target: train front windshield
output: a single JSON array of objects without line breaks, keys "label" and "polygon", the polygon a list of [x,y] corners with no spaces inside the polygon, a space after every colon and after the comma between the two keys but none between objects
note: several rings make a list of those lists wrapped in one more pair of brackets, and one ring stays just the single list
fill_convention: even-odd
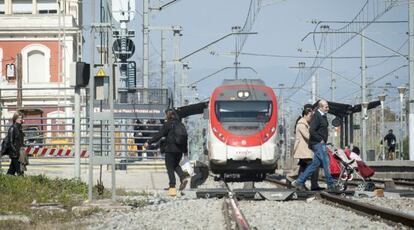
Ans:
[{"label": "train front windshield", "polygon": [[217,119],[221,122],[267,122],[270,120],[272,109],[272,105],[271,101],[217,101],[215,106]]}]

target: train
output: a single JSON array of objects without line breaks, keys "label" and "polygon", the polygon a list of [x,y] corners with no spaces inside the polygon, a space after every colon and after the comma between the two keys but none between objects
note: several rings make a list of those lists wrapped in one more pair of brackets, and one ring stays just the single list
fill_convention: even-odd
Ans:
[{"label": "train", "polygon": [[277,99],[273,89],[265,85],[263,81],[259,79],[237,79],[233,80],[224,80],[222,84],[213,90],[208,107],[208,152],[209,166],[212,173],[216,175],[216,179],[222,179],[226,181],[261,181],[270,173],[274,173],[277,166],[277,162],[280,157],[277,144],[278,113],[277,104]]}]

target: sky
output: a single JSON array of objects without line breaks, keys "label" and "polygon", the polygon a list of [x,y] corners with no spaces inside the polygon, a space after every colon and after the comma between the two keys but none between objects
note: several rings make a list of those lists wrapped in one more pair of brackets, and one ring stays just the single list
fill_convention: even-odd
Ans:
[{"label": "sky", "polygon": [[[283,84],[284,90],[276,90],[277,95],[286,99],[286,103],[293,113],[298,113],[302,105],[310,102],[310,70],[294,68],[298,66],[298,62],[305,62],[307,67],[312,66],[313,58],[318,50],[320,56],[330,52],[330,48],[340,44],[344,35],[328,34],[319,48],[315,46],[311,35],[302,40],[308,33],[315,30],[314,20],[325,21],[352,21],[367,1],[363,0],[288,0],[284,1],[270,0],[262,0],[263,4],[251,30],[258,33],[249,36],[239,58],[240,66],[253,68],[257,74],[250,70],[239,70],[239,78],[261,78],[270,86],[275,88]],[[230,33],[233,26],[243,26],[251,0],[179,0],[160,11],[152,11],[150,15],[150,25],[155,26],[179,25],[183,28],[180,44],[180,57],[188,54],[221,37]],[[396,87],[408,83],[408,68],[403,66],[407,64],[407,59],[400,57],[373,58],[379,56],[389,56],[395,54],[369,40],[365,40],[366,72],[368,82],[375,81],[370,90],[371,100],[377,100],[377,96],[382,93],[386,84]],[[375,20],[383,23],[373,23],[364,30],[365,36],[389,48],[406,55],[408,50],[407,36],[408,26],[408,6],[401,2]],[[191,56],[186,60],[190,68],[188,72],[189,83],[194,82],[224,67],[233,66],[234,58],[235,38],[229,37],[206,49]],[[356,83],[360,83],[361,49],[361,39],[357,36],[331,55],[335,57],[356,57],[345,59],[333,59],[332,67],[334,71]],[[359,103],[360,86],[337,76],[335,94],[336,102],[354,104]],[[142,1],[136,1],[136,16],[128,25],[128,29],[136,31],[135,43],[136,51],[132,59],[141,64],[142,52]],[[232,79],[235,75],[234,70],[229,69],[200,82],[197,87],[201,99],[208,98],[214,88],[221,84],[223,79]],[[160,32],[152,31],[150,35],[150,52],[151,72],[158,76],[160,71]],[[321,98],[331,99],[330,78],[331,61],[326,59],[319,69],[319,92]],[[364,20],[369,20],[389,2],[385,0],[368,1],[368,10],[363,12]],[[397,111],[396,101],[398,95],[396,88],[389,88],[387,94],[386,104]],[[172,32],[167,35],[167,61],[173,61],[173,40]],[[320,23],[334,29],[347,25],[338,23]],[[87,29],[91,22],[91,14],[85,14],[84,22]],[[154,6],[169,2],[169,0],[158,1],[152,0],[149,5]],[[84,1],[85,12],[90,12],[91,1]],[[173,67],[170,63],[168,67],[168,74],[171,83]],[[86,39],[85,55],[89,54],[88,44],[90,39]],[[316,44],[320,43],[320,35],[316,35]],[[349,32],[358,27],[351,26]],[[89,31],[85,29],[85,34],[89,36]],[[303,89],[296,89],[303,84]],[[269,56],[256,56],[265,54]]]}]

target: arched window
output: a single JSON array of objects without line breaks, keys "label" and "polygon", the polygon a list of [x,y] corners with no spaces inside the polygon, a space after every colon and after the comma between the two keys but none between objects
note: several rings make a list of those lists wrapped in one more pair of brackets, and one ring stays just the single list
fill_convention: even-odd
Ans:
[{"label": "arched window", "polygon": [[45,61],[45,55],[41,51],[35,50],[28,53],[27,70],[28,68],[27,74],[27,78],[26,82],[31,83],[41,82],[45,82],[44,75],[45,77],[45,72],[44,68],[38,68],[43,65]]},{"label": "arched window", "polygon": [[27,46],[22,50],[23,70],[23,83],[46,83],[50,81],[50,49],[44,45],[38,44],[32,44]]}]

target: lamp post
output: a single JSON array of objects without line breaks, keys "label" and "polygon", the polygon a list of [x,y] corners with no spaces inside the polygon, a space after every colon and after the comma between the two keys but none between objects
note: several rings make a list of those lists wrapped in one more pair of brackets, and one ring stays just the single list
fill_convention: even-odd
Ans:
[{"label": "lamp post", "polygon": [[386,95],[384,94],[380,95],[378,97],[379,101],[380,99],[381,107],[381,123],[380,134],[382,142],[381,152],[382,156],[382,160],[385,160],[385,144],[383,140],[384,136],[384,103]]},{"label": "lamp post", "polygon": [[[361,130],[362,134],[361,133],[362,153],[362,158],[365,162],[367,160],[367,156],[366,155],[367,151],[366,144],[366,129],[364,126]],[[364,122],[368,119],[367,112],[369,102],[363,102],[361,103],[362,107],[362,116],[361,121],[362,119],[362,125],[366,124],[366,122]]]},{"label": "lamp post", "polygon": [[404,98],[404,94],[407,89],[406,87],[402,86],[401,86],[397,88],[399,93],[400,99],[400,135],[399,152],[399,156],[400,157],[396,158],[401,160],[403,157],[403,121],[403,114]]}]

